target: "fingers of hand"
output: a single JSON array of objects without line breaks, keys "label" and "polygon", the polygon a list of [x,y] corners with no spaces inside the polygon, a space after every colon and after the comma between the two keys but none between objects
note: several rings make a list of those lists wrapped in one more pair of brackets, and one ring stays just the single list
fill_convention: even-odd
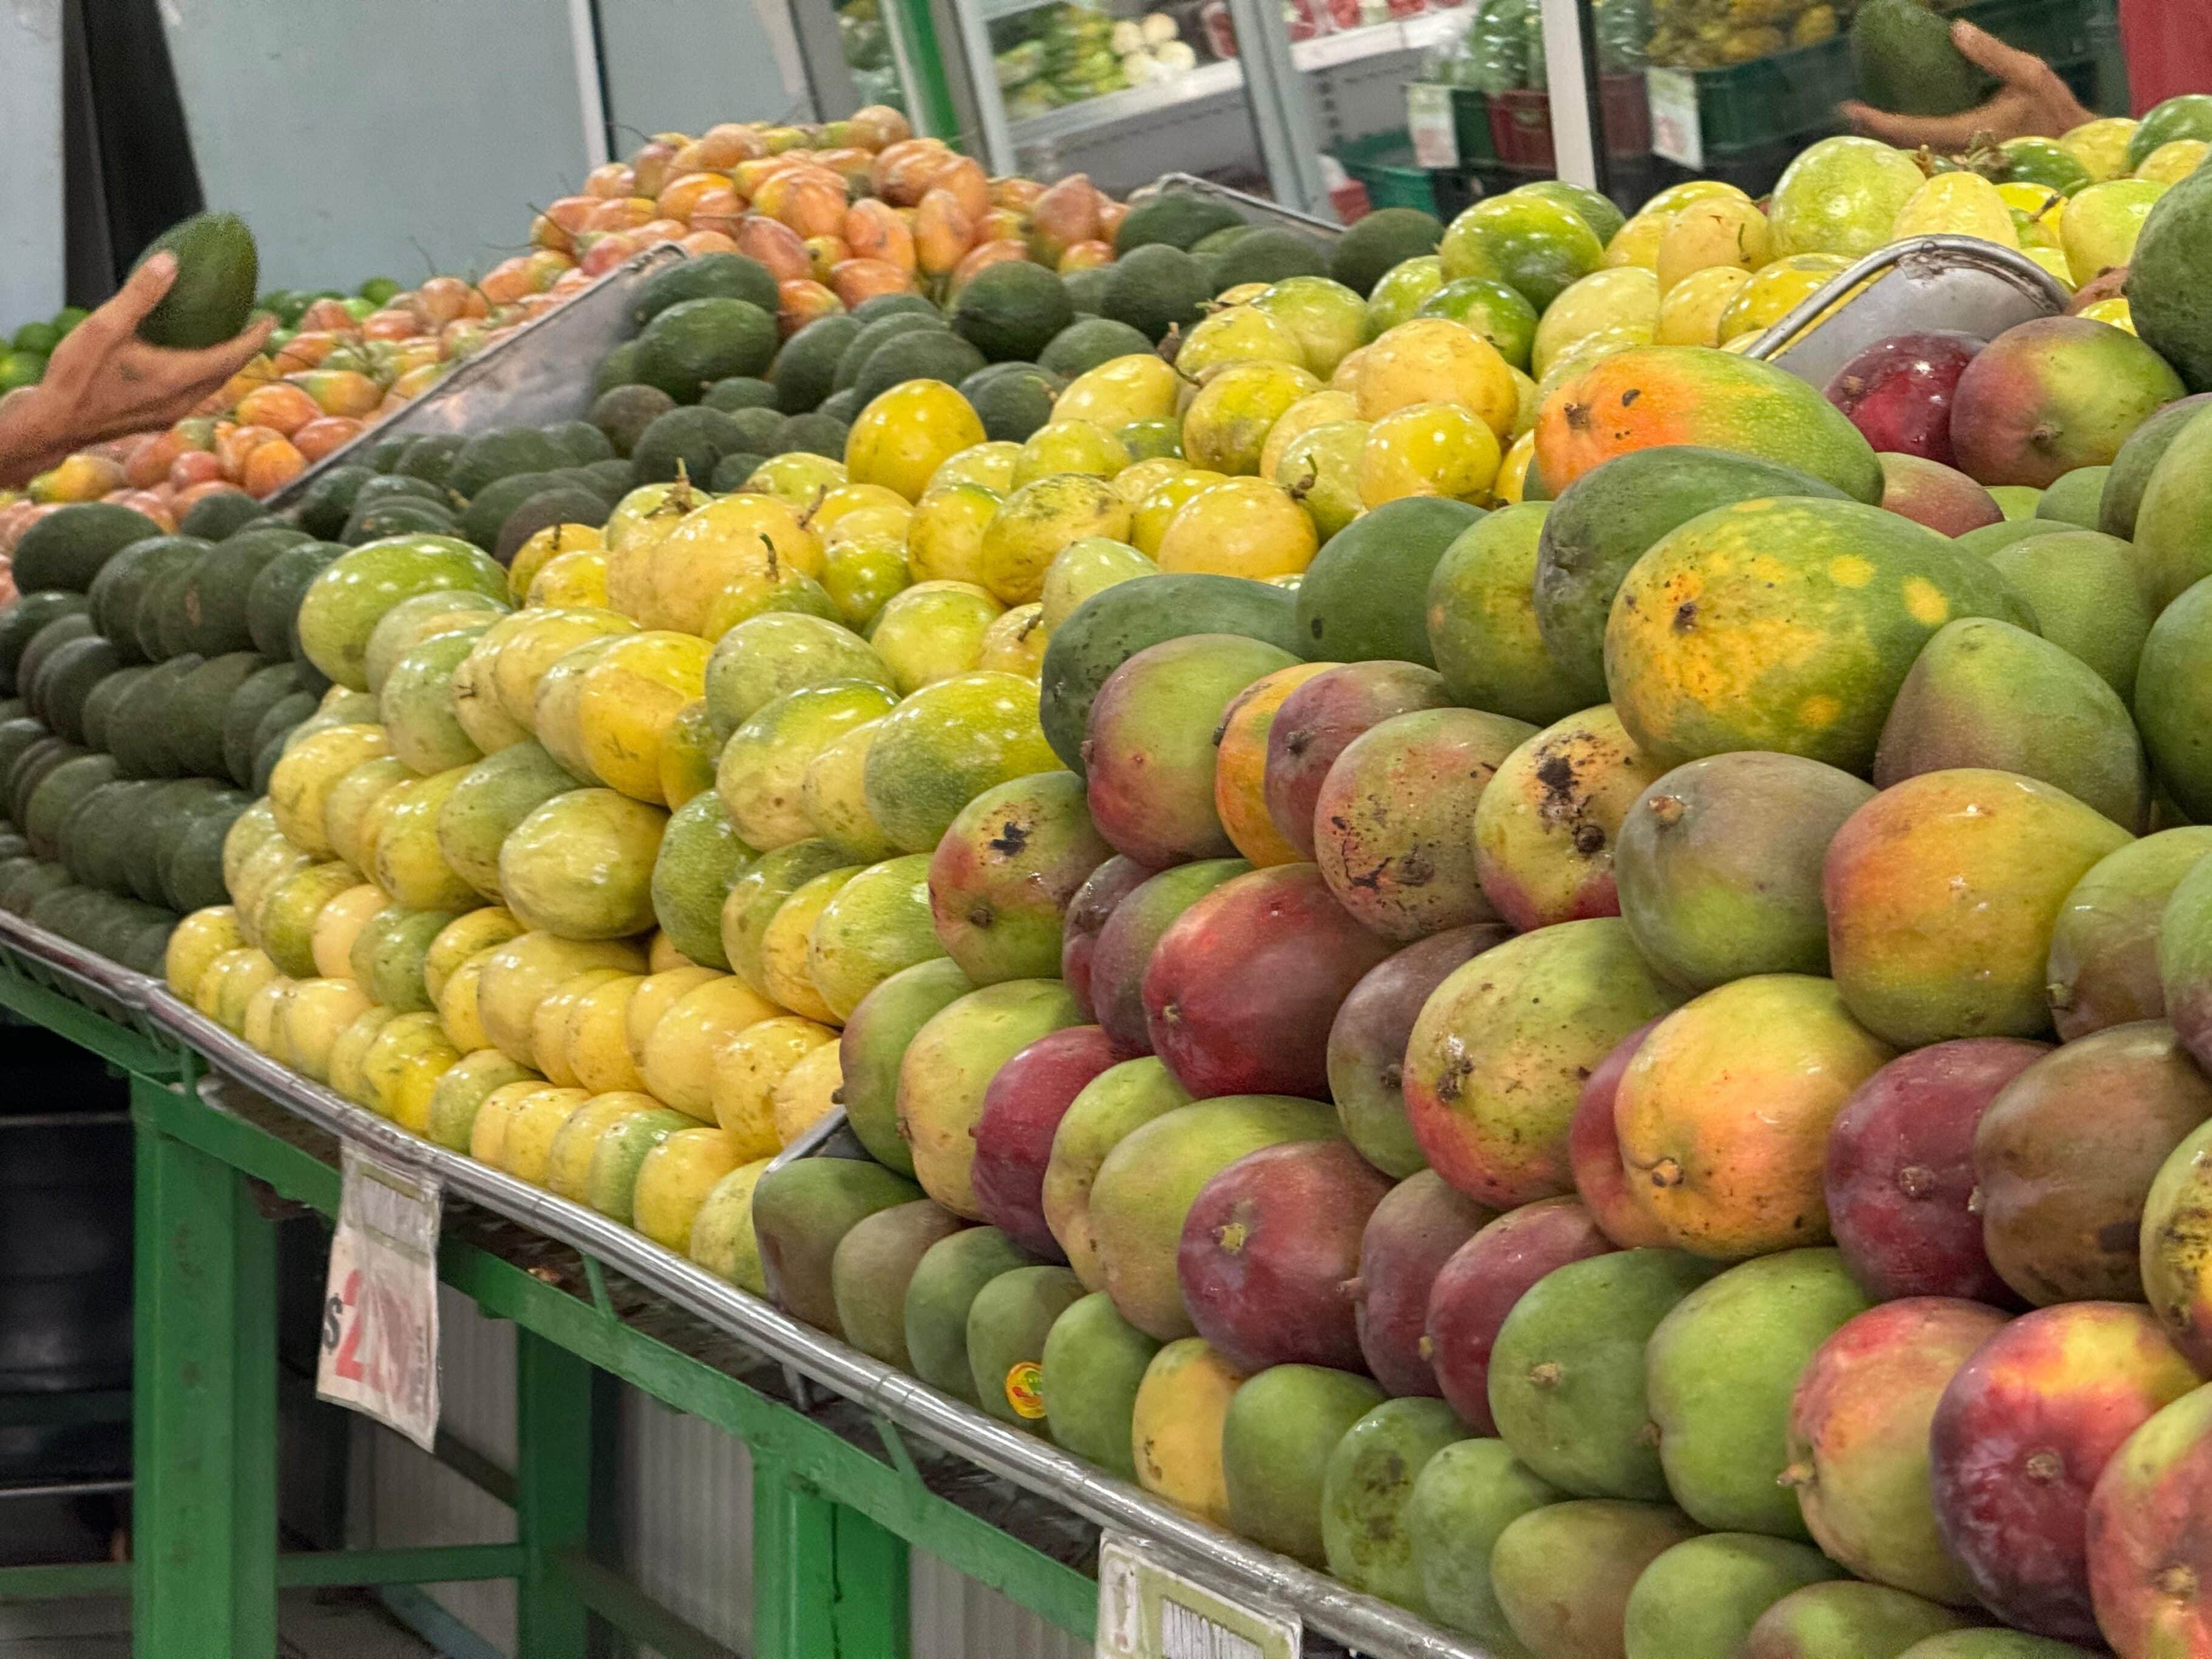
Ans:
[{"label": "fingers of hand", "polygon": [[232,339],[208,347],[188,350],[164,351],[160,355],[173,362],[173,373],[180,377],[213,378],[218,384],[258,355],[275,326],[273,319],[264,318]]},{"label": "fingers of hand", "polygon": [[1944,118],[1903,116],[1881,111],[1855,100],[1841,105],[1841,112],[1856,131],[1903,149],[1913,149],[1923,144],[1940,149],[1949,148],[1953,142],[1948,131],[1955,122]]},{"label": "fingers of hand", "polygon": [[1967,59],[2013,87],[2030,87],[2051,72],[2041,58],[2018,50],[1964,20],[1954,23],[1952,32],[1953,43]]},{"label": "fingers of hand", "polygon": [[117,334],[132,332],[173,286],[178,270],[175,255],[165,250],[152,256],[133,270],[118,293],[95,311],[87,323],[111,325]]}]

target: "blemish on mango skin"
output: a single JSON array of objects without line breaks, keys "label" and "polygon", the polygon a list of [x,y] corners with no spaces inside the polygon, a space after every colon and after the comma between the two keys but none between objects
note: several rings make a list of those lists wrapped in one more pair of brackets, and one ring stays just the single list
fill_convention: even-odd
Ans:
[{"label": "blemish on mango skin", "polygon": [[1803,700],[1798,707],[1798,717],[1802,725],[1814,731],[1823,730],[1833,725],[1843,713],[1843,706],[1839,698],[1829,694],[1816,694]]},{"label": "blemish on mango skin", "polygon": [[1942,592],[1923,577],[1914,576],[1906,579],[1902,585],[1901,592],[1906,610],[1915,621],[1929,628],[1939,628],[1950,619],[1950,605]]}]

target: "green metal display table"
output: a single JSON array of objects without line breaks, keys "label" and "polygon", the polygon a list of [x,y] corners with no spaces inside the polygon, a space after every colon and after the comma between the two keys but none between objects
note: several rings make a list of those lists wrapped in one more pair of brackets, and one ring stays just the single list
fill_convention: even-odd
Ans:
[{"label": "green metal display table", "polygon": [[[593,1620],[675,1659],[734,1659],[733,1651],[647,1598],[591,1554],[596,1370],[744,1440],[753,1465],[753,1659],[894,1659],[908,1650],[907,1552],[911,1543],[1087,1642],[1096,1620],[1095,1555],[1102,1525],[1144,1539],[1173,1566],[1231,1594],[1297,1607],[1311,1630],[1386,1659],[1484,1659],[1480,1651],[1395,1608],[1223,1534],[815,1333],[599,1215],[425,1143],[275,1065],[143,978],[0,915],[0,1005],[88,1048],[128,1076],[136,1139],[135,1550],[131,1563],[0,1569],[0,1601],[128,1589],[134,1601],[134,1651],[143,1658],[274,1656],[279,1588],[514,1580],[520,1651],[533,1659],[579,1659],[593,1650]],[[294,1554],[277,1551],[275,1213],[337,1211],[342,1139],[441,1179],[447,1198],[438,1266],[441,1280],[518,1328],[516,1468],[503,1471],[458,1447],[445,1460],[514,1510],[513,1542]],[[1310,1634],[1309,1653],[1343,1650]]]}]

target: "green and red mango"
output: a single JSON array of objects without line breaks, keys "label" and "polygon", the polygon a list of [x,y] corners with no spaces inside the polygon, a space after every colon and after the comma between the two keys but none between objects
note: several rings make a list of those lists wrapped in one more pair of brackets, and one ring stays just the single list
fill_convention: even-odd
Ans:
[{"label": "green and red mango", "polygon": [[1200,1335],[1234,1367],[1255,1373],[1278,1364],[1310,1364],[1356,1372],[1364,1369],[1353,1303],[1344,1287],[1358,1274],[1363,1234],[1390,1185],[1345,1141],[1295,1141],[1259,1149],[1232,1163],[1208,1180],[1188,1210],[1177,1245],[1176,1277],[1183,1306]]},{"label": "green and red mango", "polygon": [[1882,1304],[1848,1321],[1821,1345],[1799,1376],[1790,1411],[1788,1480],[1813,1539],[1828,1554],[1860,1577],[1954,1606],[1972,1607],[1973,1591],[1964,1571],[1944,1550],[1929,1494],[1928,1427],[1943,1390],[1957,1370],[2006,1322],[2007,1315],[1982,1304],[1950,1297],[1917,1297]]},{"label": "green and red mango", "polygon": [[1333,896],[1357,921],[1387,939],[1406,944],[1450,929],[1498,919],[1478,875],[1480,862],[1467,857],[1468,829],[1494,778],[1533,730],[1522,721],[1466,708],[1436,708],[1395,715],[1364,732],[1345,748],[1323,780],[1312,817],[1316,861]]},{"label": "green and red mango", "polygon": [[1881,1067],[1854,1092],[1830,1126],[1823,1188],[1834,1240],[1856,1281],[1875,1298],[1956,1297],[2009,1309],[2021,1301],[1990,1264],[1984,1243],[1973,1152],[1976,1127],[1990,1103],[2009,1082],[2050,1051],[2045,1043],[1991,1037],[1941,1042],[1899,1056]]},{"label": "green and red mango", "polygon": [[1406,1050],[1404,1084],[1410,1122],[1432,1168],[1480,1202],[1504,1209],[1573,1190],[1567,1135],[1583,1081],[1625,1035],[1682,1001],[1682,994],[1650,975],[1621,921],[1610,917],[1560,923],[1500,944],[1455,971],[1432,994],[1415,1024]]},{"label": "green and red mango", "polygon": [[2121,1444],[2160,1408],[2197,1388],[2199,1380],[2144,1309],[2112,1302],[2076,1302],[2037,1310],[2013,1321],[1992,1335],[1954,1375],[1938,1404],[1929,1431],[1932,1498],[1946,1548],[1965,1566],[1980,1602],[2019,1630],[2062,1640],[2095,1643],[2100,1636],[2090,1594],[2086,1519],[2092,1490]]},{"label": "green and red mango", "polygon": [[2053,1050],[2023,1070],[1991,1102],[1975,1128],[1974,1157],[1984,1243],[1991,1264],[2015,1292],[2036,1305],[2094,1298],[2135,1302],[2144,1296],[2139,1234],[2148,1198],[2167,1158],[2212,1112],[2212,1085],[2163,1022],[2141,1022],[2109,1029]]},{"label": "green and red mango", "polygon": [[1315,856],[1315,809],[1327,776],[1339,757],[1356,737],[1391,717],[1419,710],[1449,708],[1452,702],[1437,671],[1419,664],[1386,659],[1348,664],[1328,670],[1299,684],[1281,703],[1267,732],[1263,788],[1267,811],[1278,833],[1306,860]]},{"label": "green and red mango", "polygon": [[1360,1240],[1357,1277],[1346,1287],[1354,1306],[1357,1336],[1366,1368],[1393,1396],[1442,1397],[1442,1391],[1425,1340],[1433,1286],[1443,1267],[1494,1217],[1492,1212],[1459,1193],[1432,1171],[1423,1170],[1396,1184],[1374,1209]]},{"label": "green and red mango", "polygon": [[2127,831],[2059,789],[2017,775],[1975,768],[1922,774],[1886,790],[1854,812],[1831,843],[1823,873],[1832,971],[1852,1013],[1876,1034],[1903,1048],[1970,1036],[2037,1036],[2049,1027],[2045,968],[2058,912],[2071,888],[2097,861],[2131,839]]},{"label": "green and red mango", "polygon": [[1499,763],[1473,811],[1474,865],[1484,893],[1500,916],[1521,931],[1620,913],[1613,872],[1615,842],[1628,810],[1661,772],[1629,738],[1612,706],[1601,704],[1571,715],[1527,738]]},{"label": "green and red mango", "polygon": [[1201,634],[1170,640],[1136,652],[1106,678],[1090,708],[1083,748],[1090,814],[1098,834],[1121,854],[1158,868],[1193,859],[1221,858],[1236,850],[1219,819],[1214,796],[1214,734],[1226,706],[1252,682],[1297,662],[1287,652],[1258,640],[1227,634]]},{"label": "green and red mango", "polygon": [[1343,1002],[1362,977],[1390,953],[1389,943],[1360,926],[1334,899],[1315,865],[1294,864],[1254,871],[1221,884],[1193,903],[1162,935],[1144,975],[1141,989],[1152,1048],[1194,1097],[1281,1093],[1327,1098],[1328,1031]]},{"label": "green and red mango", "polygon": [[1012,781],[986,791],[960,811],[928,860],[928,886],[934,929],[946,952],[977,986],[1013,979],[1053,975],[1062,968],[1064,919],[1075,896],[1113,851],[1090,819],[1084,781],[1067,772],[1050,772]]},{"label": "green and red mango", "polygon": [[1404,1093],[1404,1065],[1407,1040],[1429,996],[1454,970],[1473,957],[1513,936],[1503,923],[1489,922],[1449,930],[1400,950],[1363,977],[1342,1003],[1330,1028],[1327,1061],[1329,1088],[1347,1137],[1367,1160],[1389,1175],[1408,1177],[1427,1166],[1408,1119]]}]

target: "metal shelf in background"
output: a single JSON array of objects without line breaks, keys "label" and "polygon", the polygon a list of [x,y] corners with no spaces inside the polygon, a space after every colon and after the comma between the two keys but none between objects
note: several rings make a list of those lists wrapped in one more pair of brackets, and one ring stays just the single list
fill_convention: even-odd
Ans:
[{"label": "metal shelf in background", "polygon": [[[1245,74],[1240,59],[1223,59],[1200,66],[1172,80],[1123,89],[1007,123],[1011,141],[1018,146],[1059,142],[1172,110],[1235,95],[1245,90]],[[1451,13],[1431,13],[1401,21],[1393,21],[1322,36],[1290,46],[1291,63],[1303,74],[1322,74],[1387,55],[1422,52],[1448,38],[1453,27]],[[989,9],[991,0],[985,0],[984,16],[1000,15]]]},{"label": "metal shelf in background", "polygon": [[1243,89],[1244,76],[1237,60],[1223,60],[1200,66],[1172,79],[1115,91],[1036,115],[1007,121],[1007,130],[1012,144],[1024,145],[1054,143],[1200,103],[1233,97]]},{"label": "metal shelf in background", "polygon": [[1425,51],[1446,43],[1464,26],[1465,12],[1457,10],[1425,12],[1415,16],[1328,33],[1291,45],[1291,54],[1293,65],[1305,74],[1321,73],[1389,54]]},{"label": "metal shelf in background", "polygon": [[877,1414],[894,1426],[1096,1523],[1138,1535],[1160,1549],[1171,1566],[1231,1595],[1297,1607],[1311,1630],[1375,1659],[1490,1659],[1490,1656],[1401,1609],[1211,1527],[1034,1437],[1021,1434],[809,1328],[609,1218],[413,1135],[262,1055],[154,981],[8,915],[0,915],[0,950],[29,958],[204,1058],[210,1068],[307,1122],[392,1161],[436,1176],[447,1191],[580,1252],[776,1363]]}]

